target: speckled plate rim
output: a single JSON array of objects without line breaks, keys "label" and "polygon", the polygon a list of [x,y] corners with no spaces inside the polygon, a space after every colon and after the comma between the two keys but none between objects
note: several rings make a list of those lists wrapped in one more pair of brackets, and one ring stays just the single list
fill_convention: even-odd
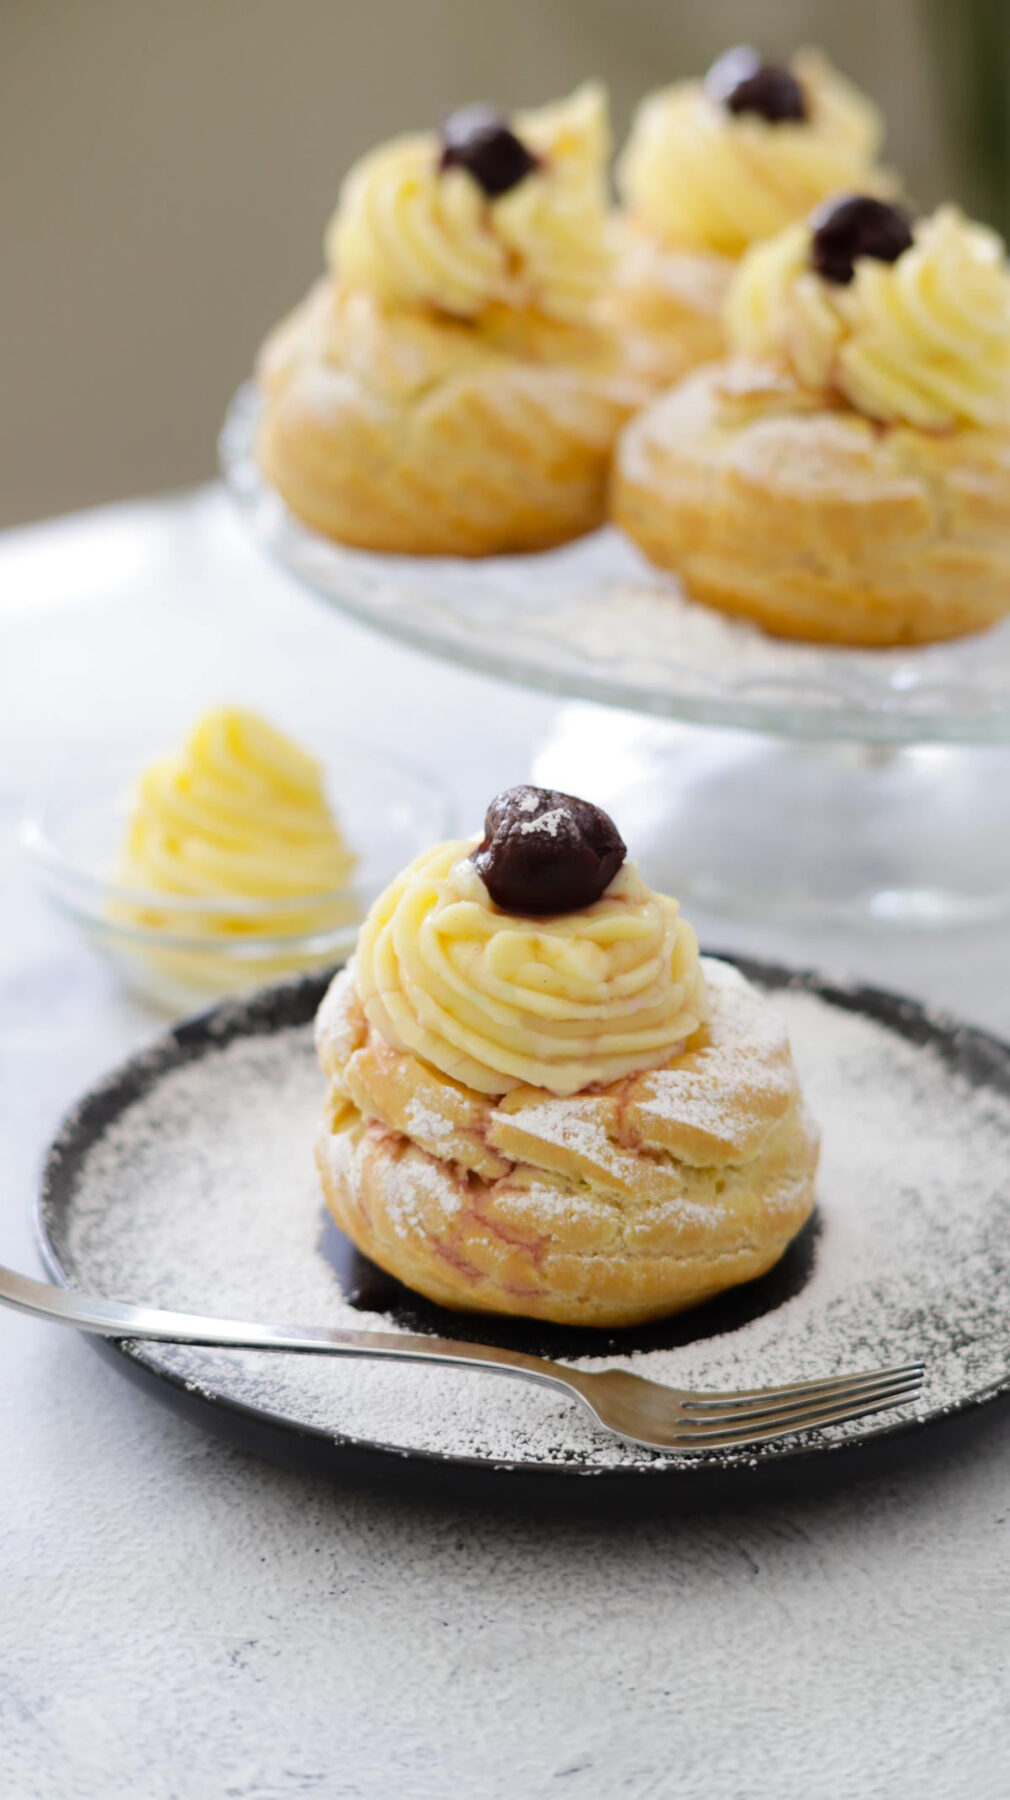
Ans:
[{"label": "speckled plate rim", "polygon": [[[512,1461],[433,1451],[334,1433],[205,1388],[195,1389],[180,1374],[145,1357],[137,1341],[91,1337],[89,1341],[131,1380],[212,1434],[275,1463],[412,1491],[454,1492],[461,1497],[546,1497],[549,1492],[571,1499],[629,1502],[647,1497],[672,1510],[715,1502],[736,1504],[892,1472],[920,1455],[951,1448],[956,1439],[998,1415],[1010,1399],[1010,1376],[926,1417],[868,1426],[856,1436],[784,1448],[752,1462],[728,1464],[704,1455],[630,1465]],[[36,1239],[44,1268],[61,1287],[74,1288],[73,1274],[58,1249],[58,1219],[72,1207],[77,1178],[87,1153],[110,1123],[170,1071],[238,1038],[270,1034],[309,1023],[333,973],[333,969],[289,980],[205,1010],[171,1027],[103,1077],[65,1115],[45,1157],[35,1208]],[[1010,1043],[886,989],[832,982],[817,973],[715,950],[763,988],[808,991],[836,1008],[873,1019],[913,1043],[933,1046],[972,1083],[1010,1096]],[[476,1321],[466,1334],[480,1336]]]}]

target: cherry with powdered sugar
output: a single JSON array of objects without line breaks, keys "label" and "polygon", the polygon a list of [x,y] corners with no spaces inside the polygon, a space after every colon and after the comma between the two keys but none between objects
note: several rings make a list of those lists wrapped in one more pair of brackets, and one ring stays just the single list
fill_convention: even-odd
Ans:
[{"label": "cherry with powdered sugar", "polygon": [[806,98],[800,83],[788,66],[764,63],[756,50],[748,46],[738,46],[728,51],[713,64],[706,77],[705,88],[710,99],[733,114],[754,113],[772,124],[804,121],[807,116]]},{"label": "cherry with powdered sugar", "polygon": [[828,202],[811,216],[811,266],[824,279],[838,285],[847,285],[853,280],[856,259],[866,257],[892,264],[913,244],[913,235],[909,216],[903,209],[870,195],[848,194]]},{"label": "cherry with powdered sugar", "polygon": [[539,167],[539,161],[511,129],[507,121],[492,108],[484,105],[472,105],[456,111],[443,124],[441,134],[442,147],[440,169],[459,167],[469,171],[488,199],[495,199],[510,191]]},{"label": "cherry with powdered sugar", "polygon": [[559,791],[524,785],[501,792],[490,804],[485,819],[485,836],[471,858],[494,903],[505,912],[537,915],[561,914],[579,910],[599,899],[625,861],[627,849],[611,817],[592,803]]}]

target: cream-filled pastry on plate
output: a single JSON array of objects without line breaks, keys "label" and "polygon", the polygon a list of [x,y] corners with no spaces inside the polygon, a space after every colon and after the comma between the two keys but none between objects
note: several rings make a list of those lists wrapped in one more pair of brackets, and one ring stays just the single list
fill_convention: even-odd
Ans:
[{"label": "cream-filled pastry on plate", "polygon": [[440,131],[398,138],[365,156],[348,174],[326,240],[329,272],[297,310],[271,334],[259,357],[258,375],[264,403],[256,453],[264,473],[298,517],[338,541],[376,551],[470,556],[541,549],[597,527],[605,512],[606,473],[616,430],[650,390],[632,369],[623,338],[602,317],[601,299],[610,277],[607,176],[609,133],[604,90],[588,84],[564,102],[507,119],[479,106],[452,115]]},{"label": "cream-filled pastry on plate", "polygon": [[697,372],[640,415],[622,436],[614,474],[613,515],[654,561],[676,570],[691,595],[782,635],[844,644],[897,645],[952,637],[988,626],[1010,610],[1010,270],[1000,238],[948,206],[913,224],[901,210],[871,195],[842,197],[745,256],[726,306],[730,358]]},{"label": "cream-filled pastry on plate", "polygon": [[884,132],[878,110],[814,51],[800,51],[787,66],[763,63],[755,50],[739,46],[722,56],[704,79],[681,82],[648,96],[639,108],[616,171],[621,205],[614,230],[615,282],[610,306],[615,318],[648,353],[653,376],[668,383],[723,351],[722,307],[739,258],[754,244],[777,233],[833,194],[856,187],[891,192],[894,179],[875,167]]},{"label": "cream-filled pastry on plate", "polygon": [[674,901],[651,890],[638,874],[611,819],[587,802],[553,791],[521,786],[499,796],[488,810],[484,836],[444,843],[418,858],[376,902],[362,928],[354,961],[335,978],[317,1017],[317,1046],[329,1086],[317,1160],[327,1200],[338,1223],[360,1250],[404,1283],[443,1305],[598,1326],[632,1325],[690,1306],[772,1267],[813,1207],[818,1136],[803,1104],[786,1036],[771,1004],[731,966],[699,956],[695,935]]}]

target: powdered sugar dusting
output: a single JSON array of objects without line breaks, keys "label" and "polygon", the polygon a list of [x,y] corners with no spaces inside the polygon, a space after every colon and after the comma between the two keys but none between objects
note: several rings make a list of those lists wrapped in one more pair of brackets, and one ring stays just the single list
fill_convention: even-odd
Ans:
[{"label": "powdered sugar dusting", "polygon": [[706,956],[702,963],[710,1006],[708,1041],[701,1068],[677,1067],[655,1072],[646,1098],[638,1103],[643,1117],[683,1124],[720,1143],[734,1140],[750,1107],[779,1099],[784,1106],[792,1091],[793,1079],[787,1055],[788,1041],[780,1008],[767,1003],[763,995],[741,977],[733,966]]},{"label": "powdered sugar dusting", "polygon": [[519,820],[519,829],[522,834],[540,834],[555,838],[565,823],[567,816],[563,808],[555,808],[542,813],[539,817]]},{"label": "powdered sugar dusting", "polygon": [[[813,1276],[795,1297],[724,1336],[608,1360],[683,1386],[753,1385],[921,1356],[929,1367],[919,1415],[953,1406],[1009,1376],[1004,1299],[1010,1283],[1010,1097],[972,1086],[930,1047],[921,1048],[872,1021],[799,990],[778,995],[807,1097],[824,1133],[819,1203],[823,1224]],[[312,1157],[323,1088],[307,1027],[212,1046],[200,1061],[173,1070],[113,1122],[85,1159],[69,1218],[64,1254],[78,1284],[112,1295],[237,1316],[390,1328],[389,1319],[350,1308],[317,1246],[324,1215]],[[136,1353],[191,1382],[323,1430],[446,1455],[612,1467],[662,1461],[610,1439],[562,1397],[514,1383],[416,1365],[149,1346]],[[414,1174],[404,1166],[401,1205],[410,1206]],[[479,1323],[459,1318],[458,1335],[480,1335]],[[739,1456],[782,1454],[775,1446]],[[833,1434],[876,1428],[875,1420]]]},{"label": "powdered sugar dusting", "polygon": [[499,1121],[508,1126],[517,1127],[530,1137],[562,1147],[585,1160],[617,1170],[633,1171],[634,1158],[630,1152],[624,1152],[611,1141],[602,1122],[591,1107],[580,1106],[579,1099],[564,1100],[547,1099],[540,1103],[524,1105],[518,1113],[495,1112],[491,1116],[492,1124]]},{"label": "powdered sugar dusting", "polygon": [[405,1108],[405,1119],[411,1135],[415,1140],[423,1139],[438,1144],[450,1145],[455,1133],[455,1128],[450,1118],[428,1106],[417,1096],[411,1096]]}]

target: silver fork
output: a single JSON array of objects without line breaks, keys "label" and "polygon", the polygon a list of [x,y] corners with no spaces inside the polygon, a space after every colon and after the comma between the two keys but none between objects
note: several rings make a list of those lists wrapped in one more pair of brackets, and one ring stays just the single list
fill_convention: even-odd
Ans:
[{"label": "silver fork", "polygon": [[88,1296],[38,1281],[0,1266],[0,1302],[26,1313],[112,1338],[148,1339],[205,1346],[372,1357],[470,1367],[521,1377],[578,1397],[601,1425],[630,1443],[658,1450],[688,1452],[734,1448],[849,1420],[908,1403],[918,1395],[925,1369],[918,1363],[767,1388],[724,1392],[678,1390],[620,1369],[586,1371],[506,1349],[435,1337],[225,1320]]}]

